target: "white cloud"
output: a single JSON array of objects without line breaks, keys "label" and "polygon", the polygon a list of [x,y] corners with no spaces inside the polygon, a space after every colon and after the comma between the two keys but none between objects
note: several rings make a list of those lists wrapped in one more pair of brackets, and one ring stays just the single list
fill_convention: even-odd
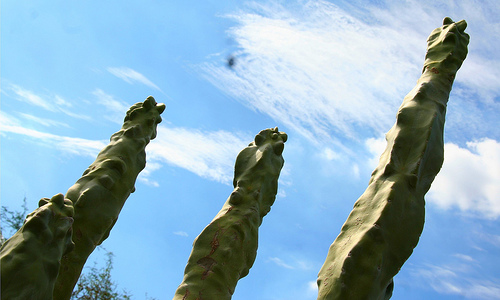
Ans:
[{"label": "white cloud", "polygon": [[[496,247],[500,248],[500,235],[489,234],[484,232],[478,232],[476,233],[479,238],[485,242],[486,242],[495,246]],[[483,250],[482,247],[481,250]]]},{"label": "white cloud", "polygon": [[[372,7],[368,8],[373,19],[386,25],[407,30],[409,28],[413,29],[412,35],[417,34],[421,37],[428,35],[433,28],[429,26],[449,15],[455,20],[465,18],[469,26],[466,30],[471,37],[468,56],[457,77],[457,82],[465,85],[479,95],[475,100],[486,103],[491,101],[500,91],[500,61],[497,54],[500,43],[500,29],[498,24],[497,17],[500,13],[500,7],[496,1],[492,0],[483,1],[479,6],[475,0],[464,0],[459,2],[414,1],[416,0],[405,1],[387,0],[383,8]],[[419,16],[413,18],[408,16]]]},{"label": "white cloud", "polygon": [[60,106],[72,107],[73,106],[72,103],[71,103],[64,99],[60,96],[56,95],[55,98],[55,103]]},{"label": "white cloud", "polygon": [[234,165],[237,154],[254,139],[244,134],[242,138],[230,132],[225,131],[205,132],[194,129],[184,128],[173,128],[160,125],[158,128],[158,137],[147,147],[147,153],[149,161],[160,161],[186,169],[202,177],[212,180],[227,184],[231,183],[233,179],[233,175]]},{"label": "white cloud", "polygon": [[21,126],[18,120],[2,113],[0,113],[0,126],[2,134],[10,133],[22,135],[40,141],[46,146],[55,148],[63,152],[84,156],[96,157],[98,153],[107,143],[107,141],[97,141],[71,137],[60,136],[31,129]]},{"label": "white cloud", "polygon": [[[162,167],[166,163],[185,169],[201,177],[226,184],[230,184],[233,180],[234,164],[238,153],[253,140],[245,134],[238,136],[227,131],[203,132],[198,130],[185,128],[173,128],[160,125],[158,129],[159,133],[156,139],[147,146],[147,162],[146,167],[139,176],[138,180],[148,185],[158,187],[160,183],[150,179],[151,174]],[[55,135],[23,127],[20,121],[2,112],[0,116],[0,128],[3,135],[9,133],[22,135],[41,142],[45,145],[59,150],[63,152],[95,158],[101,149],[107,145],[109,141],[99,141]]]},{"label": "white cloud", "polygon": [[117,100],[111,95],[106,93],[100,89],[95,89],[92,94],[97,97],[98,105],[107,109],[109,111],[103,116],[113,122],[119,124],[123,124],[123,120],[125,116],[125,112],[127,112],[130,106],[126,103],[122,101]]},{"label": "white cloud", "polygon": [[331,161],[332,160],[336,160],[340,158],[340,155],[332,150],[331,148],[326,147],[323,151],[322,153],[324,158],[327,160]]},{"label": "white cloud", "polygon": [[[490,139],[483,139],[479,141],[466,143],[466,149],[452,143],[446,143],[443,166],[433,183],[426,197],[427,202],[434,204],[443,209],[457,208],[465,213],[485,218],[494,219],[500,216],[500,170],[500,142]],[[372,156],[367,163],[371,170],[378,165],[379,158],[386,146],[385,138],[371,138],[366,140],[365,144]]]},{"label": "white cloud", "polygon": [[53,120],[42,118],[37,117],[29,114],[24,113],[20,113],[21,116],[26,119],[37,123],[42,125],[46,127],[52,127],[56,126],[63,127],[70,127],[68,124],[61,122]]},{"label": "white cloud", "polygon": [[373,170],[378,166],[380,157],[387,146],[387,142],[384,136],[380,138],[370,138],[365,141],[365,145],[369,152],[371,156],[371,158],[369,159],[367,164],[370,170]]},{"label": "white cloud", "polygon": [[177,231],[172,233],[175,235],[176,235],[184,237],[188,237],[188,233],[184,231]]},{"label": "white cloud", "polygon": [[130,68],[124,67],[111,67],[107,68],[107,70],[114,75],[130,84],[135,84],[133,83],[138,82],[145,85],[155,89],[161,91],[159,87],[152,82],[142,74]]},{"label": "white cloud", "polygon": [[270,261],[281,267],[288,269],[295,269],[294,267],[288,264],[287,264],[281,259],[277,257],[270,257],[269,256],[268,261]]},{"label": "white cloud", "polygon": [[[289,269],[292,270],[298,270],[307,271],[316,270],[317,266],[312,264],[307,260],[309,259],[304,259],[291,256],[287,258],[287,262],[286,263],[284,259],[277,257],[268,257],[265,262],[271,262],[283,268]],[[296,226],[300,227],[300,224]]]},{"label": "white cloud", "polygon": [[308,283],[307,281],[306,295],[310,297],[312,298],[310,299],[315,299],[315,298],[318,294],[318,289],[317,282],[315,281],[309,281]]},{"label": "white cloud", "polygon": [[355,163],[354,163],[352,167],[352,173],[355,178],[358,179],[360,178],[360,172],[359,165]]},{"label": "white cloud", "polygon": [[[387,131],[394,121],[396,112],[405,94],[411,90],[419,76],[423,65],[427,37],[433,29],[441,25],[442,18],[448,14],[471,17],[470,23],[480,28],[470,26],[471,36],[477,31],[485,36],[491,36],[482,51],[471,53],[457,79],[465,91],[460,97],[475,95],[490,95],[483,102],[492,107],[492,95],[497,95],[500,90],[500,74],[497,67],[500,63],[496,51],[500,45],[492,36],[499,35],[496,24],[491,20],[471,12],[470,8],[477,6],[471,1],[462,1],[459,6],[449,3],[439,4],[429,1],[384,1],[383,7],[363,3],[362,10],[349,5],[349,13],[333,3],[320,0],[305,1],[271,2],[265,4],[251,3],[247,9],[229,16],[237,24],[229,31],[229,37],[235,41],[237,50],[233,54],[237,60],[233,68],[228,68],[219,61],[210,61],[200,66],[203,76],[221,90],[251,108],[269,116],[315,142],[333,143],[337,152],[349,152],[342,140],[347,139],[358,141]],[[456,106],[458,113],[469,111],[471,100],[454,98],[454,103],[466,104]],[[480,10],[489,15],[495,15],[491,11],[498,11],[498,5],[488,0]],[[479,124],[481,116],[470,116],[470,122]]]},{"label": "white cloud", "polygon": [[476,262],[476,260],[470,256],[463,254],[457,253],[453,255],[453,256],[458,258],[467,262]]},{"label": "white cloud", "polygon": [[163,166],[159,163],[154,161],[152,161],[149,158],[146,164],[146,167],[142,170],[137,179],[143,183],[147,185],[155,187],[159,187],[160,186],[158,182],[151,179],[150,177],[152,173],[153,172],[161,168]]},{"label": "white cloud", "polygon": [[10,89],[18,96],[18,100],[37,106],[49,111],[56,111],[56,107],[52,104],[44,99],[40,96],[32,92],[17,85],[11,84]]},{"label": "white cloud", "polygon": [[[73,118],[83,119],[86,120],[90,120],[90,117],[87,116],[80,113],[74,113],[66,109],[73,106],[72,103],[64,99],[60,95],[45,96],[41,96],[29,90],[17,85],[8,83],[6,89],[2,89],[2,92],[8,96],[11,96],[6,91],[12,91],[15,95],[14,99],[39,107],[51,112],[61,112]],[[41,121],[43,119],[37,118]],[[32,117],[36,118],[35,116]]]},{"label": "white cloud", "polygon": [[315,281],[310,281],[306,284],[308,285],[308,289],[313,292],[317,292],[318,290],[317,282]]},{"label": "white cloud", "polygon": [[[500,170],[500,142],[490,139],[484,139],[480,141],[466,143],[467,148],[462,148],[452,143],[446,143],[443,166],[426,196],[427,203],[436,205],[442,209],[448,209],[457,208],[467,214],[485,218],[494,219],[500,216]],[[379,158],[386,146],[385,138],[376,139],[372,138],[367,140],[365,144],[372,156],[366,165],[372,170],[377,166]]]},{"label": "white cloud", "polygon": [[469,266],[461,264],[457,264],[455,265],[444,265],[440,266],[436,265],[426,265],[412,271],[415,280],[414,283],[420,282],[425,286],[429,286],[437,292],[443,294],[454,295],[458,295],[468,299],[480,300],[481,299],[500,299],[500,284],[497,279],[495,282],[490,279],[483,279],[476,275],[476,277],[470,274],[476,272]]},{"label": "white cloud", "polygon": [[[308,1],[298,10],[283,6],[254,5],[254,10],[230,16],[239,24],[230,30],[230,35],[238,44],[239,49],[235,55],[238,61],[232,70],[210,62],[202,66],[207,79],[221,89],[250,107],[268,115],[310,138],[327,140],[336,136],[356,139],[356,125],[380,131],[386,130],[392,122],[395,111],[405,92],[409,90],[419,74],[425,49],[425,38],[411,37],[405,32],[379,26],[369,25],[349,15],[338,7],[326,1]],[[414,49],[415,39],[421,43],[420,49]],[[419,50],[420,56],[414,55]]]},{"label": "white cloud", "polygon": [[468,148],[461,148],[454,144],[449,143],[445,144],[445,160],[442,169],[432,185],[427,197],[427,201],[436,205],[444,209],[457,208],[465,212],[487,218],[496,218],[500,216],[500,142],[490,139],[484,139],[480,141],[466,143]]}]

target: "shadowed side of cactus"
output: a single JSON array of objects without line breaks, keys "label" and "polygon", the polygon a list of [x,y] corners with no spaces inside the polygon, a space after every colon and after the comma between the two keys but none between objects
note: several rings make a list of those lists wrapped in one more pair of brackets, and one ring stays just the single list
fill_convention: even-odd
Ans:
[{"label": "shadowed side of cactus", "polygon": [[39,201],[39,208],[28,215],[22,227],[9,239],[3,244],[0,250],[1,280],[1,299],[21,299],[46,300],[51,299],[62,256],[73,249],[74,245],[71,239],[72,233],[71,227],[73,223],[73,204],[60,193],[50,199],[44,198]]},{"label": "shadowed side of cactus", "polygon": [[378,166],[372,174],[368,188],[358,200],[336,239],[330,247],[326,260],[318,275],[319,299],[388,299],[392,296],[393,279],[410,255],[417,244],[424,225],[424,196],[429,189],[443,162],[443,132],[447,102],[455,75],[466,56],[469,37],[464,31],[467,25],[465,21],[455,23],[449,18],[445,18],[442,27],[435,29],[429,37],[426,57],[423,73],[416,86],[405,98],[398,112],[396,123],[386,136],[387,147],[381,157]]},{"label": "shadowed side of cactus", "polygon": [[261,131],[255,138],[254,142],[240,152],[235,162],[234,190],[212,222],[207,226],[195,240],[193,244],[193,249],[186,266],[183,280],[175,294],[174,299],[215,299],[222,300],[231,298],[237,283],[239,279],[247,275],[256,258],[258,242],[258,229],[262,222],[264,216],[269,212],[277,194],[279,174],[284,163],[282,155],[287,135],[276,128]]},{"label": "shadowed side of cactus", "polygon": [[138,175],[144,168],[146,164],[145,146],[156,137],[156,128],[161,119],[160,115],[165,109],[165,104],[157,104],[154,98],[150,96],[144,102],[134,104],[127,112],[121,130],[112,135],[109,143],[98,155],[96,159],[83,174],[81,178],[68,190],[66,197],[73,201],[75,210],[73,229],[73,240],[75,244],[75,249],[63,257],[53,297],[57,300],[68,300],[86,261],[95,248],[107,238],[127,198],[135,189],[134,185]]}]

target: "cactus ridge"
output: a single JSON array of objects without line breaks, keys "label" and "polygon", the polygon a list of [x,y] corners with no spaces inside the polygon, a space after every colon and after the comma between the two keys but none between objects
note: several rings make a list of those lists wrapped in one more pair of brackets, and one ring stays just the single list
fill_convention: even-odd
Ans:
[{"label": "cactus ridge", "polygon": [[318,275],[319,299],[390,299],[394,285],[393,278],[411,254],[418,241],[424,225],[425,213],[425,195],[443,163],[443,133],[447,103],[453,80],[467,53],[468,35],[464,32],[466,25],[465,21],[454,23],[449,18],[445,18],[443,26],[433,31],[428,40],[428,49],[423,73],[416,86],[405,98],[397,114],[396,123],[386,135],[387,146],[371,178],[367,189],[356,202],[340,233],[330,247],[326,260]]},{"label": "cactus ridge", "polygon": [[122,128],[111,136],[110,143],[101,150],[96,159],[85,171],[82,176],[67,192],[66,197],[74,202],[75,212],[73,228],[74,234],[75,249],[63,257],[59,275],[54,292],[55,300],[69,299],[74,286],[88,257],[92,253],[96,246],[100,245],[109,235],[127,198],[135,191],[135,182],[138,175],[144,168],[146,164],[145,146],[157,135],[157,125],[162,120],[160,115],[165,109],[165,104],[157,104],[154,98],[150,96],[143,102],[136,103],[127,111]]},{"label": "cactus ridge", "polygon": [[275,128],[261,131],[255,138],[254,142],[240,152],[236,160],[233,185],[234,189],[222,208],[212,221],[200,234],[194,241],[192,251],[185,269],[184,277],[175,294],[174,299],[231,299],[233,293],[238,280],[247,275],[256,258],[258,242],[258,229],[262,222],[264,216],[269,212],[277,193],[279,174],[284,163],[282,155],[287,135]]}]

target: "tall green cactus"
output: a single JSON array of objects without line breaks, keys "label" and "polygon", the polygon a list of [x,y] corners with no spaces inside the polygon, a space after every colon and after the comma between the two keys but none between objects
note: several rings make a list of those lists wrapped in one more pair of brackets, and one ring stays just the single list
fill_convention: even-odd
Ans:
[{"label": "tall green cactus", "polygon": [[39,201],[39,208],[28,215],[22,227],[9,239],[4,243],[0,249],[1,279],[1,299],[17,300],[52,300],[52,295],[62,256],[73,249],[74,245],[72,241],[73,203],[62,194],[58,194],[50,199],[44,198]]},{"label": "tall green cactus", "polygon": [[423,73],[416,86],[405,98],[398,112],[396,124],[386,135],[388,145],[381,157],[378,166],[372,174],[368,188],[358,200],[336,239],[330,247],[326,260],[318,275],[319,299],[388,299],[392,296],[393,279],[410,255],[417,244],[424,225],[424,196],[441,167],[443,160],[443,131],[447,102],[455,75],[466,56],[469,37],[464,31],[467,25],[464,20],[455,23],[449,18],[445,18],[442,27],[435,29],[429,37],[426,57]]},{"label": "tall green cactus", "polygon": [[276,128],[261,131],[255,138],[254,142],[240,152],[235,162],[234,190],[212,222],[207,226],[195,240],[193,244],[193,249],[186,266],[183,280],[175,294],[174,299],[178,300],[201,299],[213,299],[222,300],[231,298],[238,280],[247,275],[256,257],[258,242],[258,229],[262,222],[263,217],[269,212],[277,193],[279,175],[284,162],[282,155],[287,135]]},{"label": "tall green cactus", "polygon": [[81,178],[68,190],[66,197],[73,201],[75,210],[73,229],[73,240],[75,244],[75,249],[63,257],[58,277],[54,291],[54,300],[65,300],[69,299],[86,261],[97,245],[101,244],[109,235],[127,198],[135,189],[134,185],[138,174],[144,169],[146,162],[145,146],[156,137],[156,125],[162,121],[160,115],[165,109],[165,104],[157,104],[154,98],[150,96],[144,102],[134,104],[127,112],[121,130],[112,135],[109,143],[98,155],[96,159],[83,174]]}]

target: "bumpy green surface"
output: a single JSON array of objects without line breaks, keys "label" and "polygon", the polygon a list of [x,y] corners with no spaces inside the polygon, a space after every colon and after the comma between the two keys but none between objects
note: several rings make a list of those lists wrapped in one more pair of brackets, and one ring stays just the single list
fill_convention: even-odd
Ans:
[{"label": "bumpy green surface", "polygon": [[264,216],[269,212],[277,193],[279,175],[284,162],[282,154],[287,135],[276,128],[261,131],[255,138],[254,142],[240,152],[235,162],[234,190],[220,211],[213,220],[194,241],[192,252],[188,260],[183,280],[175,294],[174,299],[213,299],[222,300],[231,298],[238,280],[247,275],[256,257],[258,242],[258,229]]},{"label": "bumpy green surface", "polygon": [[469,37],[464,31],[467,25],[465,21],[454,23],[450,18],[445,18],[443,26],[434,30],[428,40],[428,48],[423,73],[416,86],[405,98],[398,112],[396,124],[386,135],[388,145],[371,177],[368,188],[355,204],[353,210],[330,248],[325,262],[318,275],[319,299],[388,299],[392,296],[393,278],[411,254],[418,241],[424,225],[424,196],[441,167],[443,160],[443,131],[447,102],[455,75],[466,56]]},{"label": "bumpy green surface", "polygon": [[165,109],[165,104],[157,104],[154,98],[150,96],[144,102],[135,104],[128,110],[121,130],[112,135],[109,143],[98,155],[96,159],[83,174],[81,178],[68,190],[66,197],[73,201],[75,210],[73,229],[73,240],[75,244],[75,249],[63,257],[54,292],[54,300],[68,300],[86,261],[97,245],[101,244],[109,235],[127,198],[135,189],[134,185],[139,172],[144,169],[146,162],[145,146],[156,137],[156,125],[162,121],[160,115]]},{"label": "bumpy green surface", "polygon": [[8,240],[2,246],[0,250],[1,278],[1,298],[7,300],[17,299],[22,300],[47,300],[51,299],[62,255],[73,249],[74,245],[71,239],[72,232],[71,227],[73,223],[73,204],[60,193],[50,199],[44,198],[39,201],[39,208],[28,215],[23,226]]}]

